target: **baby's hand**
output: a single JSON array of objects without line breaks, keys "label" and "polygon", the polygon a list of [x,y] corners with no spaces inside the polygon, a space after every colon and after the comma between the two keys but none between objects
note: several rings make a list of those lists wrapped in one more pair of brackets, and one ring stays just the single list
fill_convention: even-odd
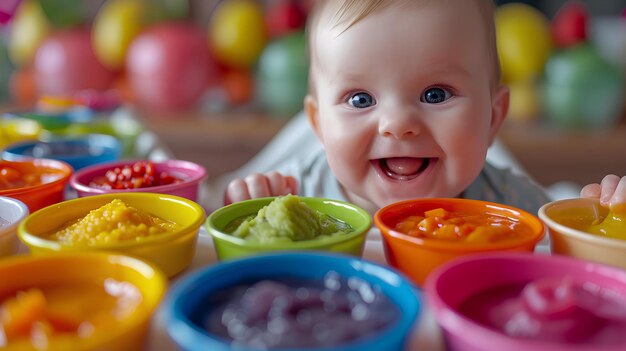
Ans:
[{"label": "baby's hand", "polygon": [[232,180],[229,184],[224,195],[224,203],[225,205],[244,200],[255,198],[292,194],[297,195],[298,184],[297,180],[292,176],[286,176],[276,172],[264,173],[266,174],[254,173],[249,175],[243,179],[239,178]]},{"label": "baby's hand", "polygon": [[581,197],[590,198],[599,198],[602,205],[608,207],[617,212],[626,212],[626,176],[621,178],[615,175],[606,175],[600,184],[595,183],[586,185],[581,191]]}]

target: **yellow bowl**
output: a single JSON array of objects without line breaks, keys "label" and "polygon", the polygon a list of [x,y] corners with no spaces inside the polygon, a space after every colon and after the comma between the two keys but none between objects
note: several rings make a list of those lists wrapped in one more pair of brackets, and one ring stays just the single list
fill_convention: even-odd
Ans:
[{"label": "yellow bowl", "polygon": [[[102,250],[116,251],[136,256],[147,260],[157,265],[170,277],[185,269],[192,261],[195,251],[199,229],[204,220],[205,214],[204,209],[195,202],[178,196],[152,193],[119,193],[115,194],[106,194],[74,199],[49,206],[31,214],[20,225],[18,229],[18,237],[35,254],[65,251]],[[138,210],[177,224],[179,228],[171,232],[145,237],[140,240],[128,240],[92,245],[67,245],[50,238],[51,234],[64,227],[69,223],[86,216],[90,211],[98,208],[114,200],[119,199]]]},{"label": "yellow bowl", "polygon": [[[75,308],[74,314],[83,316],[88,320],[96,314],[100,316],[101,324],[95,324],[91,336],[83,338],[73,333],[50,338],[47,350],[138,350],[143,349],[151,315],[160,302],[167,288],[167,279],[161,271],[152,265],[138,259],[113,253],[92,252],[90,253],[64,253],[55,255],[35,256],[16,256],[0,261],[0,304],[20,291],[35,289],[42,291],[46,296],[46,302],[51,309],[55,306],[54,299],[50,293],[56,292],[57,300],[61,293],[64,301],[63,307],[65,311]],[[121,319],[112,316],[110,310],[103,306],[102,301],[91,301],[85,296],[86,291],[97,292],[93,296],[102,296],[114,298],[118,303],[125,299],[131,299],[139,295],[141,300],[134,299],[133,310]],[[21,351],[36,350],[28,339],[14,340],[3,350],[12,351]]]},{"label": "yellow bowl", "polygon": [[42,131],[42,128],[39,123],[33,120],[24,118],[0,118],[0,149],[4,148],[7,145],[16,142],[30,140],[36,140]]},{"label": "yellow bowl", "polygon": [[588,233],[582,230],[576,229],[576,221],[580,225],[590,225],[594,219],[594,205],[601,217],[606,217],[607,209],[599,205],[599,201],[595,199],[579,198],[552,201],[539,209],[539,218],[547,225],[550,238],[551,253],[569,256],[616,266],[626,270],[626,240],[602,236]]}]

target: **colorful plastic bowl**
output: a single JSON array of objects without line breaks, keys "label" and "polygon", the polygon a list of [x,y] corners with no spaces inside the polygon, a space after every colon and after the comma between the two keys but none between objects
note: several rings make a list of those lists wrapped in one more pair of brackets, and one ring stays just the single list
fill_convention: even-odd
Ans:
[{"label": "colorful plastic bowl", "polygon": [[253,216],[262,208],[270,203],[276,197],[267,197],[241,201],[221,208],[213,212],[208,216],[205,226],[208,232],[212,237],[217,256],[221,260],[225,260],[277,251],[302,250],[319,250],[343,253],[358,256],[362,255],[366,236],[372,224],[370,215],[364,210],[355,205],[330,199],[307,197],[299,197],[303,202],[311,208],[348,224],[352,227],[353,231],[344,235],[323,236],[310,240],[287,242],[279,242],[265,243],[253,242],[231,235],[223,230],[232,222],[246,216]]},{"label": "colorful plastic bowl", "polygon": [[542,206],[539,211],[539,217],[547,226],[550,238],[551,253],[559,254],[593,261],[611,265],[626,269],[626,240],[591,234],[575,228],[571,226],[572,219],[581,223],[591,224],[595,218],[594,207],[601,217],[605,217],[608,210],[600,205],[598,199],[576,198],[555,201]]},{"label": "colorful plastic bowl", "polygon": [[119,160],[121,153],[121,143],[114,137],[108,135],[98,134],[91,134],[80,137],[61,138],[49,141],[36,141],[22,142],[9,145],[2,153],[2,158],[9,160],[22,160],[26,158],[45,158],[54,159],[66,162],[76,170],[92,165]]},{"label": "colorful plastic bowl", "polygon": [[17,252],[17,245],[18,241],[17,236],[17,229],[19,224],[29,213],[27,206],[22,202],[16,199],[0,196],[0,258],[4,256],[9,256]]},{"label": "colorful plastic bowl", "polygon": [[[205,217],[205,213],[202,207],[196,203],[187,199],[171,195],[151,193],[119,193],[117,194],[106,194],[70,200],[44,208],[28,216],[20,225],[18,229],[18,238],[35,254],[44,254],[54,252],[65,252],[91,250],[104,250],[120,252],[142,258],[155,264],[163,270],[168,276],[172,276],[180,272],[190,264],[195,254],[198,233]],[[177,224],[181,227],[171,232],[145,237],[140,240],[127,240],[91,245],[65,245],[55,240],[48,238],[51,234],[71,223],[86,216],[90,211],[98,208],[114,200],[119,199],[138,210]]]},{"label": "colorful plastic bowl", "polygon": [[67,109],[55,111],[40,111],[36,110],[28,111],[22,111],[8,112],[3,115],[4,118],[9,119],[28,119],[38,122],[44,129],[53,130],[57,130],[65,128],[73,123],[87,123],[93,119],[93,111],[84,107],[73,107]]},{"label": "colorful plastic bowl", "polygon": [[[97,186],[89,185],[95,178],[104,176],[108,170],[119,168],[129,167],[141,160],[125,160],[127,161],[112,162],[96,165],[84,168],[74,174],[69,180],[71,187],[75,189],[79,197],[101,194],[116,194],[132,192],[149,192],[174,195],[179,196],[195,201],[198,199],[201,182],[207,177],[205,167],[192,162],[180,160],[169,160],[161,162],[152,162],[156,173],[166,172],[183,180],[182,182],[172,184],[131,189],[123,189],[119,190],[111,189],[107,189]],[[146,159],[142,162],[148,162]]]},{"label": "colorful plastic bowl", "polygon": [[[55,291],[59,292],[56,297],[57,301],[62,294],[64,298],[63,312],[68,316],[83,315],[108,321],[96,325],[90,337],[80,337],[74,333],[64,333],[63,337],[51,337],[47,346],[48,350],[74,350],[78,351],[99,350],[139,350],[144,348],[150,319],[153,312],[162,299],[167,287],[167,280],[163,273],[152,265],[138,259],[112,253],[66,253],[57,255],[35,256],[29,255],[11,257],[0,261],[0,288],[1,304],[8,298],[20,291],[25,292],[31,289],[37,289],[45,293]],[[88,292],[96,291],[99,296],[106,294],[116,299],[118,312],[128,307],[125,303],[138,303],[125,317],[114,318],[109,311],[113,307],[101,301],[90,301]],[[28,340],[20,340],[15,343],[11,342],[5,350],[35,350]],[[53,307],[55,298],[48,296],[46,303]],[[72,295],[76,302],[72,303]]]},{"label": "colorful plastic bowl", "polygon": [[26,175],[33,175],[40,180],[34,185],[27,185],[16,187],[7,187],[6,180],[12,180],[13,176],[0,173],[0,196],[12,197],[21,201],[27,205],[31,213],[37,210],[64,200],[65,187],[70,177],[73,173],[72,167],[66,163],[61,161],[48,159],[30,159],[21,161],[12,161],[0,160],[0,169],[4,169],[12,174],[17,174],[19,179]]},{"label": "colorful plastic bowl", "polygon": [[48,130],[44,130],[41,139],[46,140],[51,140],[61,137],[77,137],[89,134],[103,134],[110,135],[116,138],[121,142],[124,158],[130,158],[134,155],[136,156],[138,151],[136,148],[137,140],[143,129],[140,122],[131,116],[127,116],[114,113],[113,115],[105,117],[98,117],[86,123],[73,123],[62,129]]},{"label": "colorful plastic bowl", "polygon": [[344,278],[358,278],[379,289],[394,304],[401,309],[398,319],[387,328],[374,335],[335,347],[306,349],[313,351],[356,351],[401,350],[414,326],[420,311],[420,300],[412,284],[405,278],[389,268],[350,256],[324,253],[300,253],[264,255],[226,262],[204,268],[184,277],[173,286],[163,304],[164,320],[169,334],[181,350],[189,351],[210,350],[214,351],[241,350],[254,351],[254,348],[232,348],[227,341],[210,333],[204,329],[204,323],[211,306],[209,300],[219,292],[237,285],[252,283],[267,279],[282,281],[291,279],[320,281],[328,272],[335,272]]},{"label": "colorful plastic bowl", "polygon": [[[496,350],[519,351],[560,351],[565,350],[588,351],[617,351],[626,349],[626,343],[600,345],[580,342],[572,343],[549,341],[537,338],[526,338],[514,337],[478,322],[463,309],[468,303],[475,306],[477,295],[484,299],[493,297],[498,288],[510,289],[515,286],[519,287],[536,280],[562,281],[565,276],[575,286],[587,287],[591,293],[601,294],[608,298],[626,301],[626,272],[612,267],[562,256],[537,255],[528,253],[487,253],[460,258],[441,266],[432,273],[427,280],[425,288],[426,301],[443,331],[448,351],[487,351]],[[557,330],[561,331],[569,326],[567,318]],[[543,297],[552,298],[549,294]]]},{"label": "colorful plastic bowl", "polygon": [[39,123],[30,119],[18,118],[8,119],[0,118],[0,140],[0,148],[3,148],[7,145],[16,142],[28,140],[36,140],[41,133],[42,129]]},{"label": "colorful plastic bowl", "polygon": [[[516,208],[495,203],[474,200],[454,198],[421,198],[394,203],[379,209],[374,217],[374,221],[382,234],[385,256],[388,263],[408,275],[420,287],[432,270],[444,263],[460,256],[482,252],[497,251],[525,251],[532,252],[537,244],[545,235],[543,224],[537,217]],[[448,211],[476,214],[487,214],[505,217],[524,223],[530,228],[533,234],[523,239],[509,240],[478,244],[469,244],[461,240],[448,240],[424,239],[407,235],[394,229],[396,222],[411,215],[422,215],[426,211],[442,208]]]}]

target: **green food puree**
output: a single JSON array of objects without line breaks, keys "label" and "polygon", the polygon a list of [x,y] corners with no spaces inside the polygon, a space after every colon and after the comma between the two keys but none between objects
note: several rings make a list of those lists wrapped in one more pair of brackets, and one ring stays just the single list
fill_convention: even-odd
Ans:
[{"label": "green food puree", "polygon": [[311,208],[293,194],[275,198],[271,203],[259,210],[256,216],[235,220],[226,227],[226,232],[230,232],[234,236],[243,238],[252,241],[265,242],[298,241],[308,240],[323,236],[339,235],[348,233],[353,230],[348,224]]}]

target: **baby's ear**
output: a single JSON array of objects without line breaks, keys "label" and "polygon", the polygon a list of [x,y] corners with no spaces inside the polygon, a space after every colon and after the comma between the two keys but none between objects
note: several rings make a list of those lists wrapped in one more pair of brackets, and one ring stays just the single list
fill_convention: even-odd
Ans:
[{"label": "baby's ear", "polygon": [[489,137],[489,143],[491,144],[494,140],[499,130],[503,124],[506,117],[509,109],[510,93],[508,86],[500,85],[496,90],[493,97],[492,101],[490,130]]},{"label": "baby's ear", "polygon": [[307,116],[310,124],[317,138],[321,141],[321,134],[319,130],[319,125],[318,106],[317,101],[312,95],[308,94],[304,99],[304,109]]}]

